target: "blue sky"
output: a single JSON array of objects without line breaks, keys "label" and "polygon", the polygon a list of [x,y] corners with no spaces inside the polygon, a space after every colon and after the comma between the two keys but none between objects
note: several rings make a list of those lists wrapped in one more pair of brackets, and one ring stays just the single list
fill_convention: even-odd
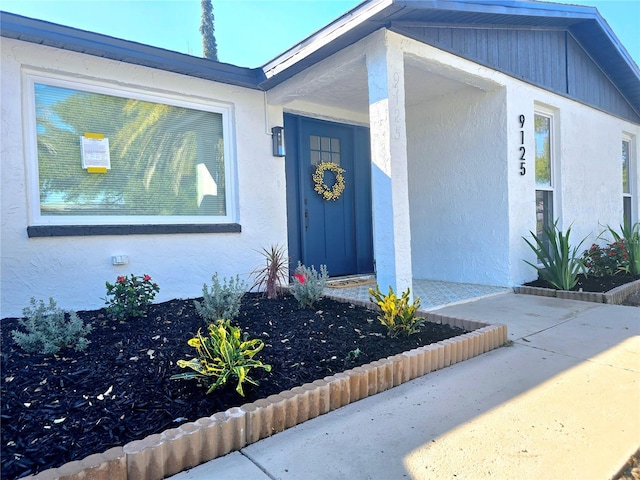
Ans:
[{"label": "blue sky", "polygon": [[[202,47],[198,30],[200,19],[200,0],[0,0],[0,9],[6,11],[172,50],[201,57]],[[360,0],[213,0],[217,43],[220,61],[246,67],[261,66],[360,3]],[[555,2],[596,6],[637,64],[640,64],[640,0],[561,0]]]}]

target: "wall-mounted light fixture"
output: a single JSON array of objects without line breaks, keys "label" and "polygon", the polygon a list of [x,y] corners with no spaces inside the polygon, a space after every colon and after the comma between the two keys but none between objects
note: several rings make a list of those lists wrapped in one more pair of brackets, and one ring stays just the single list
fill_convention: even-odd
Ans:
[{"label": "wall-mounted light fixture", "polygon": [[285,157],[284,131],[284,127],[276,126],[271,128],[272,136],[272,150],[273,156],[280,157]]}]

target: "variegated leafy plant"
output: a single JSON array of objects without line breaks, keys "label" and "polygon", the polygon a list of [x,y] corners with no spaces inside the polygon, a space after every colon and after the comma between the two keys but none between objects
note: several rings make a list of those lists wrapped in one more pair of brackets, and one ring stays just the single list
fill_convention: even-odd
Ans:
[{"label": "variegated leafy plant", "polygon": [[378,285],[375,289],[369,288],[370,299],[380,307],[381,313],[378,318],[381,323],[388,329],[388,334],[393,337],[400,335],[408,336],[418,332],[421,326],[425,323],[426,319],[422,317],[417,317],[416,315],[420,305],[420,297],[416,298],[413,303],[409,303],[410,289],[408,289],[398,297],[394,292],[391,286],[389,288],[389,293],[385,295],[381,293]]},{"label": "variegated leafy plant", "polygon": [[244,397],[243,382],[247,382],[258,386],[258,382],[250,377],[249,373],[252,368],[262,368],[267,372],[271,371],[271,366],[254,359],[255,355],[263,349],[265,343],[259,339],[241,339],[240,328],[231,325],[229,319],[208,325],[209,335],[204,337],[199,329],[196,336],[188,340],[188,345],[196,349],[198,356],[189,360],[179,360],[177,363],[179,367],[192,369],[193,371],[174,375],[169,378],[174,379],[200,379],[208,388],[207,393],[211,393],[217,388],[226,384],[231,377],[237,379],[236,391]]}]

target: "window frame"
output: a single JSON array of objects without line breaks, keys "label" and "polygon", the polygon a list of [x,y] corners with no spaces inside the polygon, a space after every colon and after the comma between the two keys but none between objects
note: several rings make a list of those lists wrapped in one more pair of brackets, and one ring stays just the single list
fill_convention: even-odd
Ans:
[{"label": "window frame", "polygon": [[[28,224],[32,231],[41,233],[33,236],[47,236],[40,227],[55,227],[52,231],[63,232],[65,226],[74,226],[79,233],[69,230],[69,235],[82,235],[103,234],[100,229],[91,229],[86,227],[104,226],[106,231],[125,233],[163,233],[186,233],[218,230],[204,227],[218,225],[222,227],[219,231],[239,231],[239,226],[230,230],[228,226],[237,222],[237,180],[235,150],[235,139],[232,126],[233,118],[233,106],[201,97],[174,94],[142,86],[117,85],[108,82],[24,69],[23,74],[24,127],[25,137],[26,172],[28,215]],[[41,84],[87,92],[155,103],[220,114],[222,118],[223,149],[225,172],[225,194],[226,216],[204,216],[116,215],[103,216],[95,215],[63,215],[47,216],[41,214],[41,203],[39,183],[39,163],[37,145],[37,130],[35,84]],[[123,226],[131,226],[128,232],[120,232]],[[175,232],[170,228],[165,228],[173,225],[181,227]],[[159,226],[149,230],[148,226]],[[63,233],[53,233],[54,237]],[[185,228],[192,224],[193,228]],[[135,226],[147,227],[142,229]]]},{"label": "window frame", "polygon": [[[635,186],[632,180],[634,178],[633,173],[635,171],[634,152],[634,139],[632,135],[624,133],[621,138],[621,143],[628,143],[627,173],[628,192],[625,192],[623,186],[623,222],[630,221],[630,226],[634,224],[634,215],[633,200],[635,193]],[[625,217],[624,204],[629,201],[629,218]]]},{"label": "window frame", "polygon": [[547,225],[549,228],[558,217],[558,202],[557,187],[558,181],[556,144],[557,146],[556,113],[549,109],[536,105],[534,112],[534,122],[533,137],[535,142],[536,133],[535,132],[535,117],[538,116],[544,117],[549,119],[549,152],[550,186],[544,186],[537,185],[535,172],[536,164],[536,157],[535,153],[538,148],[534,148],[534,173],[533,178],[536,202],[536,232],[539,233],[537,230],[537,200],[538,192],[545,192],[543,196],[549,196],[551,200],[550,211],[551,215],[547,220]]}]

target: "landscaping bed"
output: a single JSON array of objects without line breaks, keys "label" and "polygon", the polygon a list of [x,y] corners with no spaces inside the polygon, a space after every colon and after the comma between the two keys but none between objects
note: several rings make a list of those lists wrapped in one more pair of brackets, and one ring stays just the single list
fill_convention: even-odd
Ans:
[{"label": "landscaping bed", "polygon": [[542,279],[527,283],[523,286],[513,288],[516,293],[552,297],[611,304],[636,305],[638,295],[640,291],[640,276],[621,274],[599,277],[591,275],[587,276],[580,274],[576,285],[570,290],[560,290]]},{"label": "landscaping bed", "polygon": [[[600,277],[594,276],[586,276],[582,274],[578,275],[578,281],[574,288],[570,291],[579,291],[601,293],[607,292],[621,286],[635,281],[640,280],[640,276],[636,276],[628,274],[624,274],[620,274]],[[538,280],[524,284],[528,286],[554,289],[554,287],[544,280],[538,278]]]},{"label": "landscaping bed", "polygon": [[257,368],[249,372],[261,385],[244,384],[245,398],[236,393],[234,382],[208,395],[195,381],[169,380],[170,376],[184,371],[177,366],[177,360],[195,357],[195,350],[186,343],[200,329],[206,332],[207,322],[197,315],[192,300],[174,300],[150,306],[146,316],[123,322],[111,319],[103,310],[78,312],[78,316],[94,329],[87,338],[92,342],[84,353],[68,350],[54,356],[25,354],[11,339],[10,332],[17,327],[17,319],[3,319],[1,325],[2,344],[1,365],[2,464],[1,477],[8,480],[34,473],[157,433],[244,404],[377,360],[462,334],[464,329],[427,322],[419,333],[407,338],[390,338],[374,312],[363,307],[324,298],[311,309],[301,309],[291,295],[271,301],[256,294],[248,294],[243,298],[240,316],[235,321],[249,337],[264,340],[265,348],[255,357],[272,366],[271,373]]}]

